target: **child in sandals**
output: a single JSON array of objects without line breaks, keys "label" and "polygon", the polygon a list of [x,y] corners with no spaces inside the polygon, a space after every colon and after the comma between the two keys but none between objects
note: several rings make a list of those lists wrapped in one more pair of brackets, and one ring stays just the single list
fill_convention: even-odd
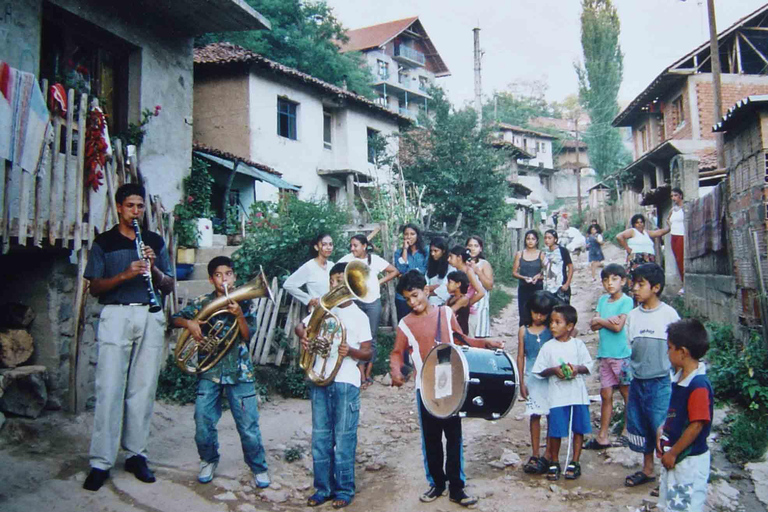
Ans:
[{"label": "child in sandals", "polygon": [[545,343],[552,339],[552,335],[548,327],[550,314],[557,303],[556,298],[550,293],[540,290],[534,293],[532,297],[525,306],[529,312],[528,316],[531,320],[530,325],[520,327],[518,337],[518,345],[517,364],[520,371],[520,385],[521,395],[526,401],[526,413],[530,418],[530,427],[532,454],[523,469],[526,474],[545,474],[550,466],[546,456],[540,457],[541,416],[548,414],[549,410],[547,402],[547,380],[534,376],[531,372],[540,350]]},{"label": "child in sandals", "polygon": [[585,382],[585,375],[589,374],[593,362],[583,341],[571,336],[578,319],[577,310],[569,305],[560,305],[553,308],[550,318],[550,330],[554,338],[545,344],[541,349],[532,370],[534,374],[548,379],[548,402],[549,406],[548,427],[548,452],[549,467],[547,475],[548,480],[558,480],[561,472],[559,454],[562,438],[568,439],[573,432],[573,458],[566,468],[564,475],[566,479],[577,479],[581,475],[580,458],[584,435],[591,432],[589,406],[589,397]]}]

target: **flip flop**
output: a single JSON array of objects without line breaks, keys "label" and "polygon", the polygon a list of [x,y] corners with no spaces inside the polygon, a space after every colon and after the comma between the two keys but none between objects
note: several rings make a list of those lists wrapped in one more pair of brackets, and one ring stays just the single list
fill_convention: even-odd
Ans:
[{"label": "flip flop", "polygon": [[308,507],[316,507],[321,505],[331,499],[330,497],[322,497],[317,494],[313,494],[312,496],[308,498],[306,503]]},{"label": "flip flop", "polygon": [[612,447],[611,443],[606,444],[602,444],[598,442],[596,438],[591,438],[588,442],[583,445],[583,449],[588,450],[603,450]]},{"label": "flip flop", "polygon": [[339,498],[338,497],[333,499],[332,506],[335,509],[339,509],[347,507],[351,502],[352,501],[351,499]]},{"label": "flip flop", "polygon": [[655,481],[657,479],[653,476],[649,476],[641,471],[637,471],[637,472],[633,474],[626,477],[625,482],[625,487],[634,487]]}]

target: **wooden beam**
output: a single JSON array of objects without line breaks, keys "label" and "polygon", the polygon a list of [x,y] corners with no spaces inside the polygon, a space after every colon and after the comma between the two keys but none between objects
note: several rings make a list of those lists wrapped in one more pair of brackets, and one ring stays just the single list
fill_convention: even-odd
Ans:
[{"label": "wooden beam", "polygon": [[740,33],[741,38],[747,43],[750,47],[761,59],[767,66],[768,64],[768,60],[752,43],[745,35]]},{"label": "wooden beam", "polygon": [[743,73],[742,60],[740,42],[738,36],[735,40],[736,62],[736,71],[739,75]]}]

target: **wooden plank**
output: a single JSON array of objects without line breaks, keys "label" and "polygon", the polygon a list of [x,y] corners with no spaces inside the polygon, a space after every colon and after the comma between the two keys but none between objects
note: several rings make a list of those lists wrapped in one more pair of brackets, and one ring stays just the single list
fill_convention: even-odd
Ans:
[{"label": "wooden plank", "polygon": [[69,247],[70,218],[70,212],[73,206],[73,201],[68,201],[68,185],[76,179],[76,170],[72,168],[72,160],[71,156],[74,131],[74,117],[75,93],[73,89],[68,90],[68,109],[65,127],[66,131],[64,164],[64,168],[61,195],[63,196],[61,209],[62,213],[61,235],[62,243],[62,247]]},{"label": "wooden plank", "polygon": [[269,301],[266,299],[262,298],[257,300],[257,305],[256,320],[254,332],[251,337],[249,344],[249,353],[253,361],[253,355],[255,351],[261,324],[261,318],[263,318],[266,305]]},{"label": "wooden plank", "polygon": [[[393,256],[393,245],[390,236],[388,222],[381,222],[382,248],[382,252],[386,261],[394,261]],[[387,297],[390,304],[390,315],[391,325],[395,327],[397,326],[397,318],[394,283],[391,280],[386,283]]]},{"label": "wooden plank", "polygon": [[69,408],[71,412],[77,413],[83,411],[78,409],[79,402],[85,403],[85,399],[78,400],[78,386],[83,380],[87,380],[87,370],[82,374],[78,371],[80,365],[78,364],[82,323],[82,311],[85,301],[85,291],[87,284],[84,277],[84,273],[88,258],[88,251],[81,248],[78,259],[78,272],[76,280],[76,291],[74,307],[74,335],[70,341],[69,354],[69,365],[70,369],[69,378]]},{"label": "wooden plank", "polygon": [[120,139],[116,139],[115,144],[113,150],[113,158],[116,164],[115,168],[117,181],[115,188],[115,190],[121,186],[125,183],[125,166],[122,142]]},{"label": "wooden plank", "polygon": [[268,332],[263,348],[260,360],[260,364],[267,364],[267,362],[272,342],[274,338],[274,334],[277,329],[277,320],[279,313],[280,305],[284,291],[281,287],[278,293],[269,325]]},{"label": "wooden plank", "polygon": [[[251,355],[254,362],[260,361],[260,355],[263,349],[263,345],[266,339],[268,331],[269,323],[273,309],[275,309],[280,305],[266,299],[266,304],[264,312],[261,318],[261,322],[259,328],[259,333],[254,353]],[[271,288],[274,296],[276,296],[277,286],[277,279],[273,278]]]},{"label": "wooden plank", "polygon": [[17,241],[18,245],[27,246],[27,229],[29,218],[29,205],[31,181],[27,176],[29,174],[27,170],[22,169],[20,165],[14,163],[14,178],[18,177],[19,189],[19,201],[18,222]]},{"label": "wooden plank", "polygon": [[84,192],[85,182],[84,175],[85,171],[84,166],[84,161],[86,137],[86,119],[88,111],[87,94],[83,93],[80,97],[80,107],[78,115],[78,137],[75,185],[75,208],[74,231],[74,250],[79,251],[82,244],[82,231],[81,226],[83,214]]},{"label": "wooden plank", "polygon": [[56,185],[56,174],[60,159],[60,145],[62,124],[60,116],[56,116],[53,122],[53,147],[49,169],[49,188],[50,192],[48,230],[48,240],[50,245],[54,246],[56,242],[58,229],[58,210],[56,207],[56,197],[63,197],[63,194],[59,194]]},{"label": "wooden plank", "polygon": [[10,245],[10,198],[9,191],[11,183],[11,174],[12,165],[10,161],[2,160],[2,165],[4,185],[4,189],[2,202],[3,208],[1,212],[2,216],[2,253],[5,254],[9,251]]},{"label": "wooden plank", "polygon": [[[290,339],[290,335],[292,324],[292,320],[294,315],[295,305],[296,300],[291,300],[286,317],[284,329],[285,338],[286,340]],[[278,367],[281,365],[285,350],[285,347],[281,346],[278,349],[276,356],[275,363]]]},{"label": "wooden plank", "polygon": [[105,173],[105,179],[107,186],[107,210],[111,212],[112,217],[112,221],[107,223],[107,227],[111,227],[113,223],[118,223],[118,216],[116,206],[115,194],[117,189],[115,182],[117,165],[113,160],[112,168]]}]

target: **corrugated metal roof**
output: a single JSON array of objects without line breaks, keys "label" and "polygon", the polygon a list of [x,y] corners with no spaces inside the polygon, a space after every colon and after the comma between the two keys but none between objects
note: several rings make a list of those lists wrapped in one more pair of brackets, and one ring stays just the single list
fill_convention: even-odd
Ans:
[{"label": "corrugated metal roof", "polygon": [[741,119],[747,112],[752,112],[756,106],[766,106],[768,103],[768,95],[752,95],[754,96],[749,96],[739,101],[728,110],[720,122],[713,126],[713,131],[718,132],[729,131],[736,121]]}]

